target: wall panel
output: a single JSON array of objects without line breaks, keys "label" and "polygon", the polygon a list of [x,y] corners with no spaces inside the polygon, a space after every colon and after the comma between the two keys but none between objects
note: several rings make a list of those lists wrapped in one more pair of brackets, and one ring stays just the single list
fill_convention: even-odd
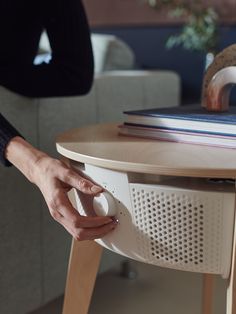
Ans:
[{"label": "wall panel", "polygon": [[[162,10],[155,11],[151,8],[142,0],[98,0],[100,1],[92,0],[83,0],[85,5],[91,26],[95,27],[104,26],[119,26],[126,25],[124,26],[147,25],[176,25],[181,23],[181,20],[170,18],[166,12]],[[208,2],[214,6],[217,10],[221,18],[221,22],[225,24],[231,24],[236,22],[236,0],[209,0]]]}]

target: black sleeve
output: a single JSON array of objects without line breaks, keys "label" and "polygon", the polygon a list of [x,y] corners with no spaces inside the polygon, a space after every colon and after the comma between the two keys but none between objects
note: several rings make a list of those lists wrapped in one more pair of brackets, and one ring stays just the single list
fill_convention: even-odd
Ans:
[{"label": "black sleeve", "polygon": [[[33,0],[20,2],[19,3],[27,4],[27,15],[22,18],[21,33],[17,34],[17,26],[10,36],[19,36],[22,38],[27,33],[27,38],[29,45],[25,40],[22,52],[11,56],[12,60],[6,65],[0,63],[0,84],[20,94],[31,97],[44,97],[63,96],[82,95],[88,93],[91,87],[93,79],[93,58],[89,27],[83,6],[81,0],[41,0],[39,3],[40,7],[39,9]],[[52,58],[50,64],[33,65],[31,60],[25,60],[24,57],[30,55],[37,50],[31,43],[38,45],[39,37],[42,29],[46,29],[52,50]],[[31,16],[35,17],[33,22]],[[19,45],[18,51],[22,48]]]},{"label": "black sleeve", "polygon": [[3,165],[7,166],[11,166],[11,164],[5,157],[5,150],[7,145],[12,138],[16,136],[21,136],[19,132],[0,114],[0,161]]}]

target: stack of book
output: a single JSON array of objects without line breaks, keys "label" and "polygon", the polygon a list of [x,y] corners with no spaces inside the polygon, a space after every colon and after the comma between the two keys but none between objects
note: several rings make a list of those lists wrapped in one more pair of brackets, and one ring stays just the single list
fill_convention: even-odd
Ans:
[{"label": "stack of book", "polygon": [[166,141],[170,141],[188,143],[207,145],[221,147],[236,148],[236,107],[231,107],[228,112],[209,112],[204,108],[199,105],[190,105],[186,106],[165,108],[157,108],[144,110],[130,111],[124,111],[125,119],[123,124],[119,126],[119,134],[123,135],[132,136],[155,139]]}]

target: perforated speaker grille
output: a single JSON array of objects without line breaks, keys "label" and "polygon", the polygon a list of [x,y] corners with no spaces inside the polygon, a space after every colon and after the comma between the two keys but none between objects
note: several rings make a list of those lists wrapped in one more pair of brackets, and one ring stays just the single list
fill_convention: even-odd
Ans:
[{"label": "perforated speaker grille", "polygon": [[216,193],[195,192],[190,190],[176,190],[154,186],[147,186],[136,184],[130,184],[133,209],[133,218],[137,236],[137,242],[139,253],[143,257],[145,261],[162,266],[186,270],[219,273],[221,265],[220,254],[222,239],[221,233],[222,227],[222,198]]}]

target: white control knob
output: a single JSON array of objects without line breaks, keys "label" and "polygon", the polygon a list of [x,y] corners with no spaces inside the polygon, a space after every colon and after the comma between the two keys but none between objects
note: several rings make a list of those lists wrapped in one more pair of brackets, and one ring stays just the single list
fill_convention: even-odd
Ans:
[{"label": "white control knob", "polygon": [[97,196],[95,196],[93,202],[93,206],[95,213],[99,216],[114,216],[116,213],[116,205],[115,200],[111,194],[107,192],[102,192],[104,193],[101,193]]}]

